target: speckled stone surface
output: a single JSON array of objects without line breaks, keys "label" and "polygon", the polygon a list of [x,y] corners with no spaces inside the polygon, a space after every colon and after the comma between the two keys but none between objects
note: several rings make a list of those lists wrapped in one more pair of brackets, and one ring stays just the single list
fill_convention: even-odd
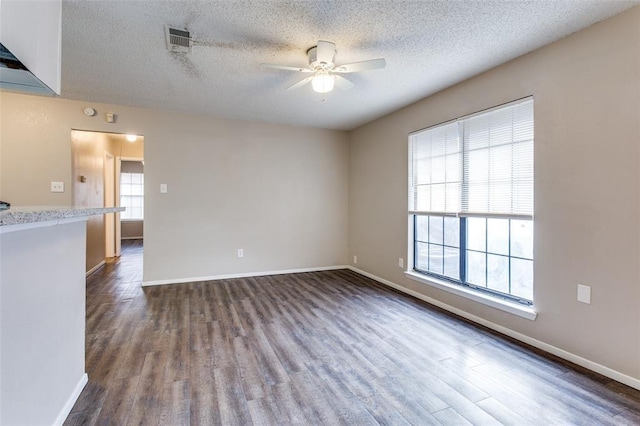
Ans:
[{"label": "speckled stone surface", "polygon": [[28,206],[26,207],[12,207],[8,210],[0,211],[0,226],[4,226],[42,222],[81,217],[124,211],[125,207],[99,208],[77,207],[44,207]]}]

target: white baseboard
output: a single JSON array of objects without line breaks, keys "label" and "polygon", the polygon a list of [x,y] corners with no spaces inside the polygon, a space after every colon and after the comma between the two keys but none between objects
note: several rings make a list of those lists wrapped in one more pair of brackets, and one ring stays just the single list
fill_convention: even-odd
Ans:
[{"label": "white baseboard", "polygon": [[436,306],[476,323],[554,355],[634,388],[640,390],[640,379],[632,377],[562,349],[538,340],[505,327],[486,320],[427,296],[392,282],[356,268],[349,266],[347,268],[357,273],[367,277]]},{"label": "white baseboard", "polygon": [[62,408],[55,420],[53,424],[55,426],[62,426],[72,409],[74,405],[88,381],[88,374],[84,373],[65,404]]},{"label": "white baseboard", "polygon": [[206,281],[225,279],[243,278],[263,276],[311,272],[345,269],[349,267],[345,265],[337,265],[335,266],[317,267],[285,270],[256,272],[232,274],[209,276],[177,278],[179,279],[162,280],[144,281],[141,286],[149,286],[173,284],[177,284]]},{"label": "white baseboard", "polygon": [[106,264],[106,261],[104,260],[97,265],[92,268],[88,271],[86,273],[87,278],[90,275],[95,272]]}]

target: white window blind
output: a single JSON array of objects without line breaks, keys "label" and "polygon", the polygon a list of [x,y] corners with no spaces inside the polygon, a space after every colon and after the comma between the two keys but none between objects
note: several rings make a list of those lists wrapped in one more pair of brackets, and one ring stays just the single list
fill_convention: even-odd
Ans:
[{"label": "white window blind", "polygon": [[461,120],[462,126],[464,152],[465,174],[463,186],[462,212],[525,215],[533,215],[533,100],[508,105]]},{"label": "white window blind", "polygon": [[457,122],[445,124],[411,136],[412,169],[410,210],[428,212],[455,213],[459,212],[461,205],[462,176],[461,169],[462,154]]},{"label": "white window blind", "polygon": [[533,146],[534,142],[533,115],[533,100],[529,98],[417,132],[410,135],[409,211],[417,213],[473,215],[475,214],[533,216]]}]

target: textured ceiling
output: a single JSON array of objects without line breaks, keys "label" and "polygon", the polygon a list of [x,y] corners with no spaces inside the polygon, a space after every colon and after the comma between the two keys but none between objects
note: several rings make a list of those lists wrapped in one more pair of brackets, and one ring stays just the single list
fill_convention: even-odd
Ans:
[{"label": "textured ceiling", "polygon": [[[349,130],[470,77],[623,11],[640,2],[607,0],[455,1],[344,0],[340,1],[115,1],[64,1],[62,19],[62,96],[71,99],[174,110],[225,117],[337,129]],[[306,50],[321,39],[335,42],[337,46],[336,63],[341,64],[382,57],[387,61],[386,69],[346,75],[356,86],[350,91],[335,90],[325,95],[312,92],[310,85],[289,92],[284,88],[307,76],[294,72],[260,68],[259,64],[265,62],[307,67]],[[170,53],[165,46],[164,24],[189,30],[196,42],[190,55]]]}]

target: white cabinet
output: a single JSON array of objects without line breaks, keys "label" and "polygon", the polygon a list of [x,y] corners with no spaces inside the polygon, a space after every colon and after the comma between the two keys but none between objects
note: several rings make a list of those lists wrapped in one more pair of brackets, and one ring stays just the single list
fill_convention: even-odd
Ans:
[{"label": "white cabinet", "polygon": [[0,0],[0,42],[9,50],[40,80],[56,93],[60,95],[61,85],[61,23],[62,7],[61,0]]}]

